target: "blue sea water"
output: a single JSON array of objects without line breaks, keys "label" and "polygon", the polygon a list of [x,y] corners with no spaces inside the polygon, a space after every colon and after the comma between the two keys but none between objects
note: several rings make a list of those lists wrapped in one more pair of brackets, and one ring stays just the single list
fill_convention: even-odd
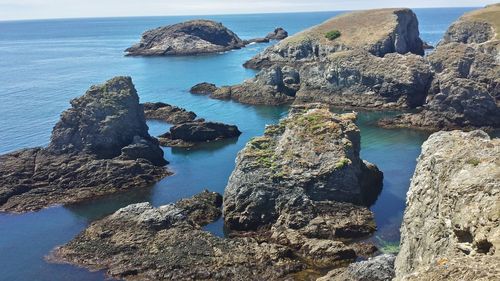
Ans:
[{"label": "blue sea water", "polygon": [[[82,94],[90,85],[102,82],[116,75],[128,75],[132,77],[142,101],[161,101],[186,108],[209,120],[235,124],[244,132],[239,139],[205,145],[197,149],[165,149],[166,157],[170,162],[169,168],[175,173],[150,188],[128,192],[70,206],[57,206],[37,212],[18,215],[0,213],[0,280],[104,280],[104,274],[70,266],[47,263],[44,258],[55,246],[65,244],[90,223],[128,204],[147,201],[160,205],[193,195],[205,188],[222,193],[234,165],[235,156],[251,137],[262,134],[266,124],[275,123],[286,114],[287,107],[250,106],[227,101],[212,100],[202,96],[190,95],[186,90],[198,82],[207,81],[222,85],[239,83],[253,76],[256,72],[242,68],[241,64],[271,44],[257,44],[223,54],[194,57],[160,57],[156,58],[124,57],[122,51],[137,41],[144,30],[193,18],[194,17],[153,17],[19,21],[0,22],[0,154],[27,147],[42,146],[48,143],[52,127],[57,122],[60,113],[69,106],[69,100]],[[380,117],[391,113],[361,112],[359,123],[362,134],[362,157],[378,165],[384,173],[384,190],[373,207],[378,228],[377,237],[390,243],[399,241],[399,229],[405,202],[405,197],[422,143],[427,137],[425,133],[409,130],[389,130],[377,128],[374,124]],[[263,36],[277,26],[282,26],[292,34],[330,18],[341,12],[208,16],[204,17],[222,22],[245,39]],[[469,8],[447,9],[417,9],[422,39],[436,45],[448,26]],[[167,124],[159,122],[148,122],[152,136],[164,133],[168,128]],[[222,236],[222,225],[220,221],[206,227],[213,232]]]}]

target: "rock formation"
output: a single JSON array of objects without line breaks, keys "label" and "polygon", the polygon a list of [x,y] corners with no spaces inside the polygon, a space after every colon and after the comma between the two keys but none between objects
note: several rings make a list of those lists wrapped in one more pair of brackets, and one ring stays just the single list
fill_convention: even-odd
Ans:
[{"label": "rock formation", "polygon": [[54,127],[48,148],[34,148],[21,150],[0,156],[0,211],[10,211],[17,212],[37,210],[50,205],[71,203],[131,188],[148,186],[170,173],[163,167],[167,162],[163,159],[163,152],[158,145],[158,141],[149,135],[142,107],[139,103],[139,98],[130,77],[116,77],[101,85],[93,86],[82,96],[71,101],[72,107],[61,114],[61,119]]},{"label": "rock formation", "polygon": [[[308,29],[286,39],[274,46],[270,47],[247,62],[245,67],[260,69],[278,63],[286,63],[307,62],[321,60],[334,52],[349,50],[364,50],[376,56],[382,57],[389,53],[413,53],[419,55],[424,55],[423,42],[419,37],[418,22],[416,15],[410,9],[383,9],[379,10],[372,10],[349,13],[335,17],[321,24]],[[328,40],[325,36],[330,30],[338,30],[342,35],[334,40]]]},{"label": "rock formation", "polygon": [[152,102],[147,102],[143,104],[145,116],[148,119],[154,119],[164,121],[168,123],[175,124],[179,124],[194,121],[197,116],[194,112],[185,110],[185,109],[170,105],[165,103],[160,102],[150,103]]},{"label": "rock formation", "polygon": [[193,122],[188,122],[178,125],[172,126],[168,132],[160,136],[159,137],[160,144],[164,146],[187,147],[191,147],[199,143],[207,142],[238,137],[241,133],[235,125],[227,125],[222,123],[199,121],[195,121]]},{"label": "rock formation", "polygon": [[265,38],[269,39],[270,40],[282,40],[288,37],[288,32],[282,28],[280,27],[279,27],[274,30],[274,31],[269,33]]},{"label": "rock formation", "polygon": [[[433,76],[429,65],[421,55],[424,53],[422,41],[419,37],[418,22],[414,13],[407,9],[384,9],[350,13],[335,18],[290,37],[254,57],[244,66],[261,70],[256,77],[239,85],[223,87],[209,95],[214,98],[229,98],[243,103],[258,104],[269,104],[321,102],[336,106],[373,108],[377,109],[394,108],[415,108],[424,104]],[[341,35],[332,41],[325,37],[330,30],[338,30]]]},{"label": "rock formation", "polygon": [[500,138],[491,139],[484,131],[474,131],[467,133],[460,131],[434,133],[424,144],[407,197],[407,204],[401,229],[402,235],[401,248],[396,260],[396,280],[500,280],[500,271],[498,267],[500,263],[500,184]]},{"label": "rock formation", "polygon": [[332,270],[326,275],[316,280],[319,281],[390,281],[395,277],[394,266],[395,256],[388,254],[384,254],[365,261],[356,262],[351,264],[346,268],[341,268]]},{"label": "rock formation", "polygon": [[306,265],[294,257],[287,247],[275,244],[261,243],[252,238],[224,239],[202,230],[202,226],[214,221],[221,215],[220,207],[222,202],[221,195],[205,191],[189,199],[182,200],[177,203],[154,208],[148,202],[128,206],[101,220],[95,222],[68,244],[56,249],[49,258],[50,261],[71,263],[94,270],[106,269],[109,276],[126,280],[229,280],[233,279],[256,280],[276,280],[304,270]]},{"label": "rock formation", "polygon": [[182,23],[161,27],[144,32],[139,43],[126,50],[128,56],[183,56],[218,53],[241,48],[250,43],[257,42],[269,42],[269,39],[278,40],[287,36],[287,32],[282,29],[277,29],[264,38],[245,40],[240,39],[236,34],[220,23],[208,20],[191,20]]},{"label": "rock formation", "polygon": [[393,119],[382,120],[381,125],[389,127],[414,127],[431,130],[452,129],[469,129],[483,127],[488,129],[500,127],[500,111],[499,107],[500,95],[500,65],[497,60],[500,53],[500,41],[498,35],[500,28],[498,21],[500,17],[500,3],[464,15],[448,29],[442,41],[428,59],[435,73],[435,78],[430,88],[426,103],[420,111],[414,114],[403,114]]},{"label": "rock formation", "polygon": [[197,84],[190,89],[190,93],[195,94],[211,94],[217,90],[217,86],[216,85],[211,83],[204,82],[202,83]]}]

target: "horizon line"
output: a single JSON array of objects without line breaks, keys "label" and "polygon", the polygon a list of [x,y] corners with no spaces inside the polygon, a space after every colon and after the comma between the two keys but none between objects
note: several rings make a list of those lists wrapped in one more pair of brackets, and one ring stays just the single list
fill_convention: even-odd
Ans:
[{"label": "horizon line", "polygon": [[440,6],[438,7],[418,7],[414,8],[404,7],[393,7],[385,8],[369,9],[329,10],[325,11],[319,10],[297,11],[285,12],[287,11],[261,12],[253,12],[231,13],[223,13],[205,14],[201,13],[187,14],[153,15],[141,15],[107,16],[96,16],[70,17],[36,18],[31,18],[9,19],[6,20],[0,19],[0,23],[11,22],[43,21],[58,20],[71,20],[94,19],[109,19],[132,18],[160,17],[177,17],[200,16],[225,16],[250,15],[273,14],[288,14],[311,13],[345,12],[354,11],[373,10],[384,9],[407,8],[412,10],[425,9],[469,8],[480,8],[484,6]]}]

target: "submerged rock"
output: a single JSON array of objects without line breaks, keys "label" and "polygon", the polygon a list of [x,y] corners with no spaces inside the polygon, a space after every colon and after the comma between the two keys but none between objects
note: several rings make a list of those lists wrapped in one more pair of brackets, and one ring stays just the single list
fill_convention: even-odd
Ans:
[{"label": "submerged rock", "polygon": [[407,204],[401,229],[402,237],[400,250],[396,262],[396,280],[498,280],[500,276],[500,254],[498,250],[500,246],[500,188],[500,138],[491,139],[484,131],[474,131],[467,133],[459,131],[435,133],[424,143],[407,197]]},{"label": "submerged rock", "polygon": [[220,207],[222,199],[219,194],[205,191],[189,199],[182,200],[177,203],[154,208],[148,202],[128,206],[101,220],[95,222],[69,243],[56,249],[48,259],[53,262],[62,262],[74,264],[94,270],[106,269],[109,276],[126,280],[230,280],[234,279],[255,280],[274,280],[284,278],[305,269],[305,264],[295,258],[287,247],[269,243],[262,243],[250,238],[224,239],[202,230],[202,226],[214,221],[221,215]]},{"label": "submerged rock", "polygon": [[178,125],[172,126],[169,132],[158,137],[161,145],[167,146],[190,147],[195,145],[198,143],[207,142],[238,137],[241,133],[235,125],[227,125],[222,123],[199,121],[189,122]]},{"label": "submerged rock", "polygon": [[170,105],[165,103],[159,102],[152,103],[148,102],[143,104],[146,119],[152,119],[161,120],[173,124],[179,124],[194,121],[197,116],[194,112],[185,110],[185,109]]},{"label": "submerged rock", "polygon": [[0,156],[0,211],[8,211],[17,212],[37,210],[55,204],[64,204],[76,202],[136,187],[145,187],[170,174],[163,166],[167,163],[163,157],[163,151],[159,148],[157,140],[149,135],[142,107],[130,77],[116,77],[101,85],[92,86],[84,95],[71,101],[72,107],[61,114],[61,119],[54,127],[48,148],[34,148],[21,150]]},{"label": "submerged rock", "polygon": [[388,127],[413,127],[435,131],[440,130],[484,128],[489,129],[500,127],[500,111],[499,106],[500,90],[500,65],[497,60],[500,53],[500,40],[495,34],[499,33],[500,27],[495,19],[500,17],[500,5],[493,5],[482,9],[468,13],[463,16],[449,28],[444,38],[433,53],[429,55],[428,59],[435,73],[435,78],[430,88],[426,103],[420,112],[403,114],[391,119],[382,120],[381,125]]}]

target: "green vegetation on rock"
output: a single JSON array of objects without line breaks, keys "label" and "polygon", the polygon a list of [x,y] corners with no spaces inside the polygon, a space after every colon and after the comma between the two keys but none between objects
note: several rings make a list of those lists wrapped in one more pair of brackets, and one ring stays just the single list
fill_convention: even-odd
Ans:
[{"label": "green vegetation on rock", "polygon": [[341,32],[337,30],[332,30],[328,32],[325,35],[326,38],[330,40],[334,40],[341,36]]}]

